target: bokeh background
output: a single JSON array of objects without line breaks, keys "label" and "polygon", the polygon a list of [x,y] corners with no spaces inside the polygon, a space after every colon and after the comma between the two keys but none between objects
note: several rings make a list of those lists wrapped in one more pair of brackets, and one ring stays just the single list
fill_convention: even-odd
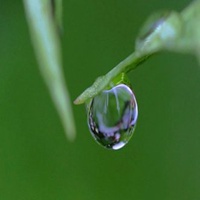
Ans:
[{"label": "bokeh background", "polygon": [[[96,144],[88,130],[84,106],[73,106],[77,130],[77,137],[74,143],[67,142],[60,120],[40,74],[31,44],[22,1],[0,0],[0,200],[88,200],[92,199],[127,200],[200,200],[200,194],[200,105],[200,68],[195,58],[191,56],[164,52],[152,57],[129,75],[139,106],[139,117],[137,127],[133,137],[126,147],[118,151],[109,151]],[[63,2],[64,20],[64,34],[62,40],[64,71],[72,101],[99,76],[107,72],[134,50],[134,42],[140,28],[147,17],[155,11],[166,9],[182,10],[190,1],[186,0],[177,1],[171,0],[108,0],[95,1],[91,0],[67,0]]]}]

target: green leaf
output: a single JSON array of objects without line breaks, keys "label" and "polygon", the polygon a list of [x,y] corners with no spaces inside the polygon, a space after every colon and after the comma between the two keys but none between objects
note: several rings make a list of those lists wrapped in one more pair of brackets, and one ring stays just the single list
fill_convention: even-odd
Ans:
[{"label": "green leaf", "polygon": [[105,75],[99,78],[74,101],[75,104],[80,104],[84,103],[98,94],[116,77],[123,72],[126,73],[136,68],[141,62],[145,60],[155,53],[165,50],[175,52],[183,53],[187,53],[196,55],[200,64],[200,0],[196,0],[184,10],[180,13],[173,11],[169,11],[161,13],[159,12],[152,15],[146,22],[141,30],[136,42],[135,52],[133,53],[115,67],[109,72]]},{"label": "green leaf", "polygon": [[35,52],[39,65],[41,73],[45,81],[50,93],[57,110],[59,114],[67,136],[72,141],[75,137],[75,130],[74,119],[71,106],[69,94],[67,88],[64,77],[62,67],[62,58],[59,38],[59,34],[57,30],[57,22],[61,26],[61,6],[62,0],[56,0],[54,5],[55,7],[55,19],[52,10],[52,0],[24,0],[24,4],[28,22],[30,30],[31,37]]}]

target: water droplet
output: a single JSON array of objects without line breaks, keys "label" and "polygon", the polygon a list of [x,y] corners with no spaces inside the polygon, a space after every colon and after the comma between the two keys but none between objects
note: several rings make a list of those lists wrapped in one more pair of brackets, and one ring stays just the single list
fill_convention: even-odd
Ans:
[{"label": "water droplet", "polygon": [[142,40],[146,39],[150,34],[151,36],[151,33],[155,31],[156,28],[164,23],[167,18],[170,14],[170,12],[166,11],[162,12],[158,12],[151,15],[145,23],[142,28],[138,37],[138,39]]},{"label": "water droplet", "polygon": [[174,41],[178,38],[180,37],[182,26],[182,20],[180,16],[177,12],[171,11],[163,11],[161,12],[157,12],[150,16],[144,24],[136,40],[136,42],[135,46],[137,51],[146,51],[150,53],[163,49],[170,48],[174,45]]},{"label": "water droplet", "polygon": [[121,83],[109,89],[101,92],[101,93],[92,99],[88,106],[88,123],[90,131],[95,140],[101,145],[106,148],[116,150],[122,148],[130,139],[133,134],[136,125],[138,114],[138,109],[136,99],[132,90],[126,85]]}]

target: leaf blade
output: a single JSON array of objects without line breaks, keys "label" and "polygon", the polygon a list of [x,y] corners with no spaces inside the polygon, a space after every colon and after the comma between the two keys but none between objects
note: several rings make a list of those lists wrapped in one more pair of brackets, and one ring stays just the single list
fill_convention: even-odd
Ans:
[{"label": "leaf blade", "polygon": [[67,136],[69,140],[74,140],[76,132],[75,127],[73,114],[71,106],[70,99],[62,69],[62,58],[59,38],[53,18],[51,11],[51,2],[48,0],[24,0],[24,4],[28,23],[30,31],[31,37],[35,52],[39,65],[40,70],[42,75],[49,90],[51,96],[61,120]]}]

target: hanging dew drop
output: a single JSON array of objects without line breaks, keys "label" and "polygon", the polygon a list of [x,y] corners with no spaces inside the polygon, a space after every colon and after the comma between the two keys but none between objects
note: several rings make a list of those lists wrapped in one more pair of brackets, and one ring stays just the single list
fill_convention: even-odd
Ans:
[{"label": "hanging dew drop", "polygon": [[138,114],[138,108],[137,104],[136,99],[133,92],[127,85],[121,83],[109,89],[101,92],[101,93],[92,99],[88,106],[88,125],[91,133],[95,140],[101,145],[106,148],[116,150],[121,148],[127,144],[134,132],[137,120]]}]

